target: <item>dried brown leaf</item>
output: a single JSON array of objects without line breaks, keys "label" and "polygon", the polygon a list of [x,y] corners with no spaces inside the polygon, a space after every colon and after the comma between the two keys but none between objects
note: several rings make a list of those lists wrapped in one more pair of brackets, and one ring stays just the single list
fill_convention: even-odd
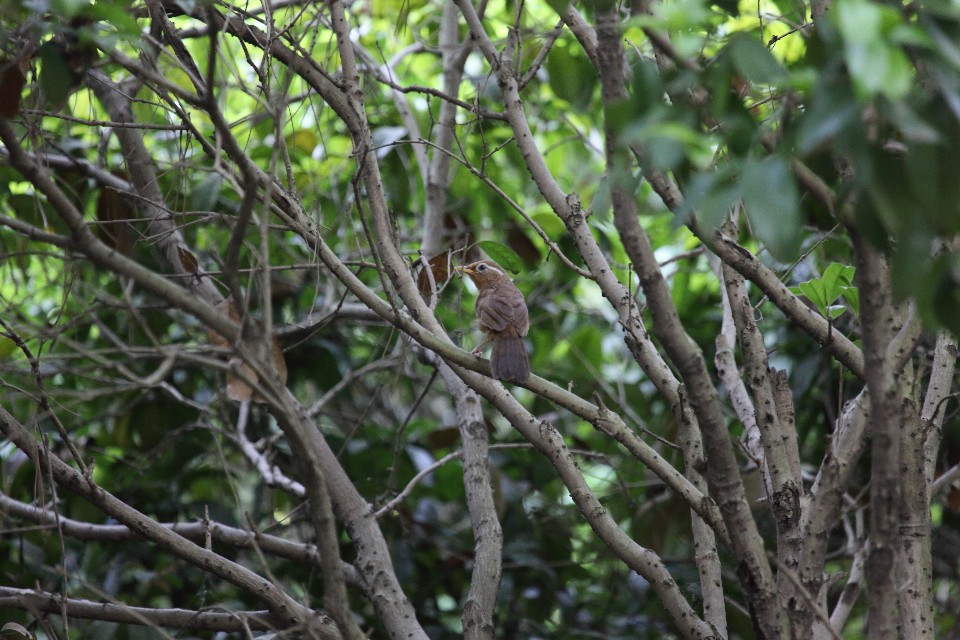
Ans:
[{"label": "dried brown leaf", "polygon": [[[246,381],[248,379],[255,383],[259,379],[253,369],[238,357],[232,357],[229,362],[230,368],[227,374],[227,397],[231,400],[239,402],[251,399],[254,395],[254,388]],[[263,402],[258,393],[257,397],[253,398],[255,402]],[[235,369],[238,373],[233,373]]]},{"label": "dried brown leaf", "polygon": [[536,246],[516,223],[511,223],[507,233],[506,244],[517,253],[518,256],[528,265],[536,265],[540,263],[541,259],[540,252]]},{"label": "dried brown leaf", "polygon": [[458,443],[460,438],[460,433],[458,429],[454,427],[443,427],[430,432],[427,438],[429,447],[432,451],[436,451],[440,449],[448,449]]},{"label": "dried brown leaf", "polygon": [[22,95],[22,91],[26,81],[26,69],[23,63],[29,64],[29,57],[25,56],[19,60],[6,60],[0,61],[0,117],[9,119],[14,118],[19,110]]},{"label": "dried brown leaf", "polygon": [[[449,251],[430,258],[427,262],[433,275],[433,282],[438,287],[444,283],[449,279],[449,273],[448,266],[450,262],[449,255]],[[418,288],[420,293],[425,296],[430,295],[431,291],[431,287],[430,278],[426,269],[421,261],[421,268],[418,274],[417,279]]]},{"label": "dried brown leaf", "polygon": [[96,205],[96,213],[99,224],[98,228],[99,234],[104,243],[125,256],[132,255],[135,239],[133,230],[127,221],[135,217],[134,211],[129,201],[123,194],[112,188],[101,188]]},{"label": "dried brown leaf", "polygon": [[199,273],[199,263],[195,256],[189,251],[181,246],[177,246],[177,250],[180,261],[185,271],[195,275]]}]

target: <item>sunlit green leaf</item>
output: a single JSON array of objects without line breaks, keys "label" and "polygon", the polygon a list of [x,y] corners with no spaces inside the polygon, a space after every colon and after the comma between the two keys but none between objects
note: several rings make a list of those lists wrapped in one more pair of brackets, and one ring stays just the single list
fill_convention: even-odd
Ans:
[{"label": "sunlit green leaf", "polygon": [[285,141],[287,145],[291,150],[305,154],[312,153],[317,144],[317,134],[311,129],[298,129],[285,136]]},{"label": "sunlit green leaf", "polygon": [[798,291],[812,302],[816,306],[820,309],[824,308],[829,304],[822,281],[818,279],[802,283],[797,286]]},{"label": "sunlit green leaf", "polygon": [[7,360],[17,351],[16,343],[11,339],[4,336],[0,336],[0,362]]},{"label": "sunlit green leaf", "polygon": [[901,19],[894,8],[863,0],[847,0],[838,4],[832,13],[845,41],[845,57],[855,87],[862,98],[869,98],[879,94],[895,100],[905,97],[913,84],[913,68],[904,51],[889,37]]},{"label": "sunlit green leaf", "polygon": [[785,78],[785,71],[778,61],[772,56],[766,46],[754,37],[746,35],[741,35],[734,38],[728,45],[726,50],[738,72],[752,82],[759,83],[772,83]]},{"label": "sunlit green leaf", "polygon": [[523,263],[519,256],[509,247],[501,243],[493,241],[481,241],[476,244],[483,251],[493,260],[509,271],[516,273],[520,273],[523,269]]},{"label": "sunlit green leaf", "polygon": [[826,310],[827,311],[826,316],[831,319],[835,319],[839,317],[844,314],[847,310],[845,306],[841,305],[829,305]]},{"label": "sunlit green leaf", "polygon": [[139,34],[139,28],[136,19],[129,10],[129,4],[125,2],[101,2],[87,7],[83,12],[88,17],[105,22],[122,35],[126,37],[134,36]]},{"label": "sunlit green leaf", "polygon": [[549,85],[558,97],[569,102],[574,108],[584,108],[589,104],[599,84],[596,71],[584,54],[580,50],[565,46],[555,46],[550,52],[545,63],[545,67],[549,75]]},{"label": "sunlit green leaf", "polygon": [[855,315],[859,315],[859,301],[858,292],[853,283],[853,279],[855,270],[853,266],[836,263],[831,263],[824,271],[822,277],[809,280],[791,288],[793,292],[804,296],[817,307],[821,314],[832,319],[839,318],[846,310],[847,306],[835,304],[842,296],[850,305]]},{"label": "sunlit green leaf", "polygon": [[824,271],[821,280],[824,285],[824,290],[827,297],[827,302],[831,303],[841,296],[845,287],[850,287],[853,283],[853,278],[855,270],[853,266],[836,263],[831,263]]}]

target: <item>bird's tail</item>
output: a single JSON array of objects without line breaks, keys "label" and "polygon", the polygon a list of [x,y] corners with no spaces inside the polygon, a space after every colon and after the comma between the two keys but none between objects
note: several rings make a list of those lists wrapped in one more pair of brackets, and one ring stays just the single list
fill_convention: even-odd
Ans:
[{"label": "bird's tail", "polygon": [[522,383],[526,381],[530,374],[530,367],[528,358],[522,338],[515,333],[502,335],[494,339],[490,362],[491,362],[491,370],[493,378],[507,382]]}]

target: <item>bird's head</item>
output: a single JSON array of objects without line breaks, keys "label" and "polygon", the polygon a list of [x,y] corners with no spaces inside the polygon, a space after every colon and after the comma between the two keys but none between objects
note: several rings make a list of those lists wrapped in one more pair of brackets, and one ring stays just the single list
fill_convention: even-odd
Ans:
[{"label": "bird's head", "polygon": [[511,280],[504,270],[496,262],[489,260],[482,260],[468,265],[455,267],[455,270],[470,277],[480,291],[486,288],[504,280]]}]

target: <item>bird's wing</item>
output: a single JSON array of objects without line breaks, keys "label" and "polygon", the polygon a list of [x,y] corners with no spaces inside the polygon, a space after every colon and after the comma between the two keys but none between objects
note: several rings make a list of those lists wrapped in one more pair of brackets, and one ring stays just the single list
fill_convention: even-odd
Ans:
[{"label": "bird's wing", "polygon": [[[479,323],[485,331],[502,332],[509,326],[516,324],[516,304],[507,297],[492,295],[485,295],[478,299],[476,305],[476,311]],[[524,305],[524,316],[526,316],[526,310]],[[521,299],[521,307],[524,304]]]},{"label": "bird's wing", "polygon": [[477,316],[482,329],[486,331],[499,332],[505,331],[508,327],[514,329],[518,335],[523,336],[527,334],[529,325],[528,312],[523,296],[516,291],[516,295],[484,295],[479,298],[476,305]]},{"label": "bird's wing", "polygon": [[529,323],[528,310],[525,301],[522,296],[518,296],[514,303],[513,323],[517,330],[517,333],[521,336],[526,336],[529,328]]}]

